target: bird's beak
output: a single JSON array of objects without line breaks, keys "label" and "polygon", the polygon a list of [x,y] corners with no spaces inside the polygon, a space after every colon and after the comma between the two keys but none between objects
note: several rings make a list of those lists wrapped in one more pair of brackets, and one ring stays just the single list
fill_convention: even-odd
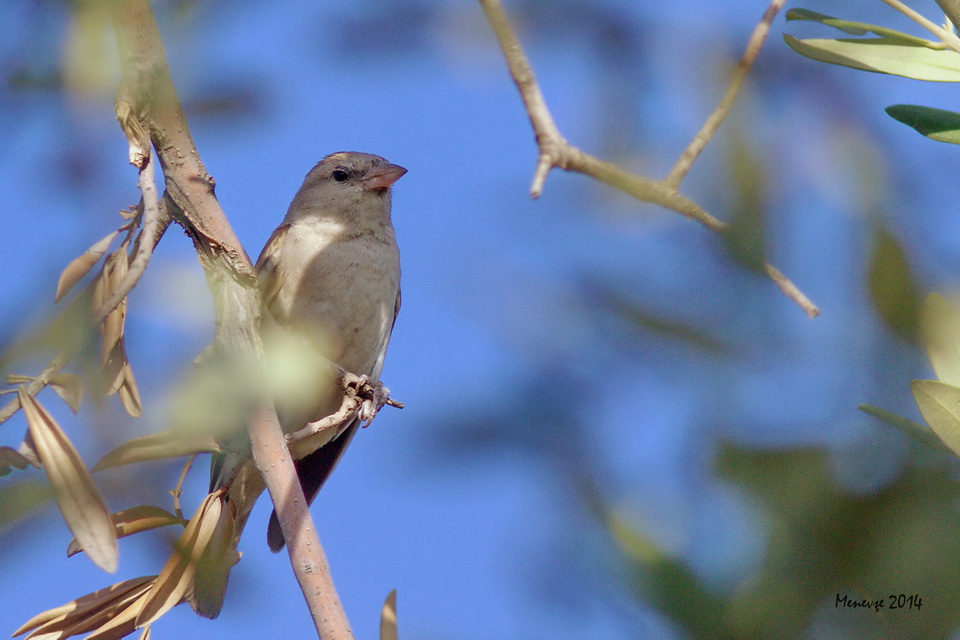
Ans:
[{"label": "bird's beak", "polygon": [[365,189],[370,190],[385,190],[389,188],[400,178],[407,172],[407,169],[398,165],[388,163],[375,166],[362,181]]}]

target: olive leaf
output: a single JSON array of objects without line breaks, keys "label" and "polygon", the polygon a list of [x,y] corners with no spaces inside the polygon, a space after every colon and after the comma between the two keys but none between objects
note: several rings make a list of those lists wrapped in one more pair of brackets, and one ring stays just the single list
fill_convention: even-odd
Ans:
[{"label": "olive leaf", "polygon": [[921,312],[921,323],[924,343],[933,368],[939,381],[960,388],[960,328],[960,308],[939,294],[931,293],[926,299]]},{"label": "olive leaf", "polygon": [[952,450],[946,446],[942,440],[929,428],[901,416],[877,407],[861,403],[858,408],[863,412],[873,416],[891,426],[896,428],[906,435],[926,446],[942,452],[952,454]]},{"label": "olive leaf", "polygon": [[395,588],[388,595],[385,601],[382,609],[380,625],[380,640],[398,640],[396,602],[397,592]]},{"label": "olive leaf", "polygon": [[141,627],[151,624],[182,601],[190,586],[203,553],[208,547],[222,515],[230,519],[231,514],[222,512],[223,501],[221,492],[213,492],[208,495],[198,508],[178,540],[173,552],[145,598],[144,604],[136,619],[136,626]]},{"label": "olive leaf", "polygon": [[926,45],[905,43],[902,39],[886,37],[857,39],[799,39],[784,33],[784,40],[795,52],[818,61],[868,71],[901,76],[920,80],[942,82],[960,82],[960,53],[952,50],[930,48]]},{"label": "olive leaf", "polygon": [[118,551],[114,528],[107,507],[90,474],[76,450],[54,419],[39,402],[21,387],[18,391],[19,399],[27,421],[31,440],[45,471],[64,519],[78,541],[82,544],[91,560],[99,567],[110,574],[116,571],[118,562]]},{"label": "olive leaf", "polygon": [[[150,505],[140,505],[111,514],[111,519],[115,527],[117,539],[140,532],[177,524],[185,524],[185,521],[161,508]],[[68,544],[67,555],[69,557],[83,550],[79,542],[75,539]]]},{"label": "olive leaf", "polygon": [[884,110],[893,118],[911,127],[924,136],[934,140],[954,144],[960,144],[960,113],[925,106],[900,104],[888,107]]},{"label": "olive leaf", "polygon": [[[61,606],[40,613],[26,622],[11,635],[15,637],[32,630],[31,636],[59,634],[56,637],[67,637],[88,632],[100,625],[102,617],[114,615],[125,607],[131,600],[144,594],[150,587],[155,576],[144,576],[119,583],[83,596]],[[70,634],[59,633],[66,629],[72,629]]]},{"label": "olive leaf", "polygon": [[93,468],[94,472],[113,467],[154,460],[178,457],[199,453],[218,453],[220,449],[213,436],[208,434],[192,435],[177,431],[166,431],[133,439],[122,444],[105,455]]},{"label": "olive leaf", "polygon": [[106,250],[120,232],[120,229],[112,232],[100,240],[68,264],[61,274],[59,279],[55,296],[55,302],[59,302],[72,288],[72,287],[88,273],[104,254]]},{"label": "olive leaf", "polygon": [[925,420],[933,431],[956,455],[960,455],[960,388],[942,382],[929,380],[915,380],[911,385],[915,401]]},{"label": "olive leaf", "polygon": [[786,21],[812,21],[833,27],[845,33],[852,35],[863,35],[869,33],[906,44],[926,46],[932,48],[941,49],[945,46],[941,43],[935,42],[892,29],[880,26],[835,18],[828,15],[805,9],[790,9],[785,16]]}]

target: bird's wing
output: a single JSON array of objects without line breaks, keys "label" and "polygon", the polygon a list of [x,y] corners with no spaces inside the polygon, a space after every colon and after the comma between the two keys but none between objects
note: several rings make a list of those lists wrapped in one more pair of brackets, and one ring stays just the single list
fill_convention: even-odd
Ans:
[{"label": "bird's wing", "polygon": [[262,301],[265,308],[272,309],[273,303],[277,296],[284,281],[282,270],[282,266],[277,258],[281,251],[291,225],[285,224],[277,227],[265,245],[256,263],[256,268],[260,285]]},{"label": "bird's wing", "polygon": [[[307,502],[311,504],[336,465],[357,431],[359,424],[359,420],[354,420],[338,438],[299,460],[295,461],[298,476]],[[268,545],[273,552],[278,552],[283,548],[285,541],[275,510],[272,514],[268,525],[267,536]],[[393,323],[395,323],[401,304],[401,293],[398,289],[395,305]]]}]

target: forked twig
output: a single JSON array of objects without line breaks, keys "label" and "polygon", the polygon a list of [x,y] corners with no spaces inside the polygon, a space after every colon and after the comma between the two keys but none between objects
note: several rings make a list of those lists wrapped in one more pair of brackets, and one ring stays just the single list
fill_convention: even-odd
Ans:
[{"label": "forked twig", "polygon": [[[661,205],[695,221],[719,234],[726,233],[728,225],[712,216],[691,200],[679,194],[675,185],[665,180],[656,180],[631,173],[616,165],[598,159],[567,142],[560,133],[544,99],[528,59],[511,25],[500,0],[479,0],[496,35],[512,77],[519,91],[536,136],[539,154],[530,189],[531,196],[535,198],[541,194],[547,174],[554,167],[585,174],[612,186],[642,201]],[[708,122],[689,149],[692,158],[686,162],[682,156],[672,182],[679,183],[692,161],[713,134],[737,96],[735,90],[728,92],[718,108],[719,114],[715,122]],[[811,317],[819,315],[820,311],[791,281],[773,266],[765,262],[762,269],[786,296],[793,301]],[[769,23],[784,0],[773,0],[753,35],[745,57],[751,63],[769,29]],[[742,84],[742,76],[737,82]]]},{"label": "forked twig", "polygon": [[725,94],[713,112],[709,115],[701,129],[681,155],[669,174],[664,180],[665,184],[677,189],[701,153],[729,114],[747,76],[763,45],[769,32],[772,22],[787,0],[772,0],[751,35],[744,54],[733,71]]}]

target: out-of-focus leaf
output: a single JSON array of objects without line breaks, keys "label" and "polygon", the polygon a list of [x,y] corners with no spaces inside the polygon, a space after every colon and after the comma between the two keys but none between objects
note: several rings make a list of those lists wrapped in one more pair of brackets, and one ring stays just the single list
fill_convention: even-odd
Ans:
[{"label": "out-of-focus leaf", "polygon": [[[123,366],[127,360],[122,342],[123,336],[127,302],[125,297],[105,318],[101,327],[102,335],[102,361],[108,396],[116,392],[123,383]],[[101,308],[116,289],[127,272],[126,242],[107,257],[94,288],[93,305],[95,309]]]},{"label": "out-of-focus leaf", "polygon": [[212,435],[205,435],[195,436],[176,431],[167,431],[156,434],[152,434],[131,440],[119,446],[104,456],[93,468],[95,472],[108,468],[147,461],[177,457],[207,452],[212,453],[217,453],[221,450]]},{"label": "out-of-focus leaf", "polygon": [[126,360],[122,370],[122,382],[117,391],[122,405],[127,412],[132,417],[140,417],[142,414],[142,405],[139,393],[130,364]]},{"label": "out-of-focus leaf", "polygon": [[86,2],[78,5],[70,14],[71,18],[63,46],[62,73],[64,84],[69,91],[88,95],[103,96],[108,95],[114,85],[114,79],[118,71],[118,61],[109,44],[110,20],[109,4],[100,2]]},{"label": "out-of-focus leaf", "polygon": [[814,21],[837,29],[852,35],[863,35],[870,33],[906,44],[925,46],[938,49],[943,49],[942,43],[935,42],[885,27],[858,22],[843,20],[813,11],[804,9],[790,9],[785,16],[786,21],[799,20]]},{"label": "out-of-focus leaf", "polygon": [[[17,636],[32,630],[30,638],[65,637],[83,634],[97,628],[102,623],[128,608],[129,603],[141,596],[148,590],[156,576],[144,576],[122,582],[86,595],[60,606],[43,612],[33,617],[16,630],[12,635]],[[68,629],[68,634],[61,634]]]},{"label": "out-of-focus leaf", "polygon": [[150,640],[152,633],[152,625],[148,625],[143,628],[140,638],[140,640]]},{"label": "out-of-focus leaf", "polygon": [[24,481],[12,482],[8,480],[0,485],[0,532],[37,512],[53,499],[52,491],[47,483]]},{"label": "out-of-focus leaf", "polygon": [[380,625],[380,640],[398,640],[396,601],[397,593],[395,588],[388,595],[385,601],[382,609]]},{"label": "out-of-focus leaf", "polygon": [[960,456],[960,388],[937,381],[927,380],[914,380],[911,385],[915,401],[925,420],[933,431],[956,455]]},{"label": "out-of-focus leaf", "polygon": [[611,535],[620,548],[629,556],[637,562],[647,565],[668,561],[669,557],[651,538],[640,531],[622,514],[613,511],[607,516],[606,526]]},{"label": "out-of-focus leaf", "polygon": [[7,475],[15,468],[21,470],[34,463],[16,450],[7,446],[0,446],[0,477]]},{"label": "out-of-focus leaf", "polygon": [[[83,382],[81,377],[75,374],[62,372],[49,377],[48,384],[57,394],[70,408],[75,413],[77,413],[83,396]],[[28,384],[34,380],[34,377],[18,374],[7,374],[7,384]]]},{"label": "out-of-focus leaf", "polygon": [[936,375],[940,381],[953,386],[960,387],[960,306],[935,293],[930,293],[921,311],[921,323],[924,343]]},{"label": "out-of-focus leaf", "polygon": [[664,318],[643,307],[614,289],[597,281],[587,280],[585,284],[588,294],[609,311],[640,330],[654,333],[670,339],[677,340],[712,354],[721,355],[728,355],[730,351],[729,347],[718,339],[697,327],[685,324],[678,320]]},{"label": "out-of-focus leaf", "polygon": [[[177,524],[186,524],[183,520],[159,507],[148,505],[140,505],[111,514],[111,519],[116,529],[116,538],[121,538],[140,532]],[[83,550],[81,545],[74,539],[68,544],[67,555],[69,557]]]},{"label": "out-of-focus leaf", "polygon": [[953,453],[931,429],[913,421],[880,408],[865,404],[860,404],[859,409],[864,412],[875,417],[889,425],[893,426],[908,436],[924,445],[944,453]]},{"label": "out-of-focus leaf", "polygon": [[181,602],[190,586],[200,560],[218,526],[221,514],[230,519],[230,514],[222,511],[223,504],[221,492],[209,493],[200,505],[177,542],[176,547],[145,598],[144,604],[136,619],[137,628],[154,622],[172,608]]},{"label": "out-of-focus leaf", "polygon": [[895,75],[928,81],[945,82],[960,82],[960,53],[950,50],[934,50],[924,46],[903,44],[901,40],[888,38],[846,39],[807,39],[801,40],[784,33],[784,41],[798,53],[818,61],[868,71]]},{"label": "out-of-focus leaf", "polygon": [[881,226],[875,231],[870,262],[868,269],[868,286],[873,304],[881,318],[890,330],[909,342],[918,344],[920,340],[920,316],[921,298],[920,289],[913,275],[905,252],[899,242],[886,228]]},{"label": "out-of-focus leaf", "polygon": [[[140,397],[126,353],[124,342],[124,330],[127,302],[125,297],[105,318],[101,327],[102,333],[102,362],[106,396],[118,393],[122,405],[129,415],[139,418],[142,414],[142,407]],[[100,308],[120,285],[128,271],[127,243],[125,241],[119,248],[108,256],[94,288],[93,303],[94,308]]]},{"label": "out-of-focus leaf", "polygon": [[730,140],[729,157],[730,172],[733,183],[731,190],[734,194],[733,212],[723,237],[728,251],[733,259],[745,267],[754,271],[763,272],[765,261],[764,239],[765,235],[765,197],[764,188],[765,180],[761,163],[749,145],[743,131],[736,131]]},{"label": "out-of-focus leaf", "polygon": [[77,414],[83,395],[83,381],[81,377],[75,374],[69,373],[58,373],[50,378],[49,383],[50,385],[60,398],[64,400],[73,412]]},{"label": "out-of-focus leaf", "polygon": [[97,566],[110,573],[116,571],[118,560],[118,552],[114,529],[108,510],[87,469],[72,444],[49,413],[32,397],[21,388],[18,392],[21,405],[28,423],[30,435],[54,492],[60,510],[68,526],[87,551],[88,555]]},{"label": "out-of-focus leaf", "polygon": [[922,135],[937,141],[955,144],[960,144],[960,113],[923,106],[901,104],[887,107],[885,111],[893,118],[913,128]]},{"label": "out-of-focus leaf", "polygon": [[59,302],[72,288],[75,284],[87,274],[103,255],[120,231],[116,230],[100,240],[92,246],[83,254],[71,261],[61,274],[56,291],[55,302]]},{"label": "out-of-focus leaf", "polygon": [[[696,638],[805,638],[825,607],[833,612],[837,593],[880,599],[896,583],[896,593],[923,592],[923,602],[954,601],[960,596],[960,585],[951,571],[960,561],[960,513],[953,507],[960,495],[954,472],[941,465],[909,466],[882,488],[869,493],[851,492],[837,483],[830,452],[812,448],[756,451],[721,445],[715,467],[722,478],[750,496],[749,503],[759,514],[765,534],[762,565],[732,592],[728,608],[715,621],[713,633]],[[879,611],[883,634],[857,627],[820,627],[828,630],[823,636],[878,640],[897,638],[950,638],[960,622],[960,608],[946,607],[928,611],[925,605],[915,616],[889,616],[887,609]],[[844,622],[852,611],[841,609]]]},{"label": "out-of-focus leaf", "polygon": [[611,511],[601,515],[602,520],[625,556],[632,562],[631,580],[639,595],[673,621],[685,627],[690,638],[734,637],[728,634],[718,632],[718,621],[724,618],[724,599],[706,588],[683,561],[665,553],[622,514]]}]

